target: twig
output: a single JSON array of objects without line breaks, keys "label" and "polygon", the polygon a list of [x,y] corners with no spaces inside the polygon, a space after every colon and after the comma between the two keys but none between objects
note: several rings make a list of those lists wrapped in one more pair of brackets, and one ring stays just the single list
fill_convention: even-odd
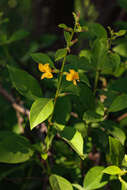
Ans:
[{"label": "twig", "polygon": [[0,94],[6,98],[12,105],[13,108],[17,111],[25,115],[29,118],[30,111],[27,109],[26,109],[22,106],[16,103],[16,102],[12,95],[8,93],[5,89],[4,90],[1,84],[0,85]]}]

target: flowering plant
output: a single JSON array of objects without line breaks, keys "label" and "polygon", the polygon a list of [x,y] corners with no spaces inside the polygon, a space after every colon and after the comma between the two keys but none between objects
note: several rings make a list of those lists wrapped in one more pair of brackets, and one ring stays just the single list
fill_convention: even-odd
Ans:
[{"label": "flowering plant", "polygon": [[[39,174],[42,173],[42,176],[48,176],[49,182],[46,187],[47,190],[53,189],[54,190],[71,190],[75,189],[84,190],[89,190],[100,189],[114,181],[119,183],[122,190],[127,190],[126,175],[127,171],[126,138],[127,134],[126,126],[127,92],[126,86],[127,78],[126,76],[127,72],[125,48],[122,52],[123,42],[126,38],[126,30],[122,30],[115,32],[108,26],[109,33],[100,25],[96,23],[86,23],[86,26],[80,24],[80,14],[73,13],[74,21],[74,28],[69,27],[64,24],[58,25],[63,31],[66,44],[64,48],[58,49],[53,55],[49,53],[29,53],[35,64],[35,69],[37,73],[39,82],[31,75],[27,72],[15,66],[15,63],[10,56],[6,45],[18,39],[22,32],[14,35],[9,39],[2,42],[3,50],[6,54],[8,61],[7,68],[12,82],[17,91],[26,98],[26,107],[30,107],[30,111],[22,106],[22,104],[18,105],[0,86],[0,92],[11,102],[14,109],[19,113],[27,116],[25,129],[22,127],[20,132],[24,135],[14,133],[10,131],[2,131],[0,135],[0,162],[8,164],[24,164],[17,169],[32,168],[28,173],[28,177],[32,175],[35,162]],[[77,45],[78,40],[89,39],[89,49],[83,49],[76,55],[72,54],[72,46]],[[40,132],[36,138],[35,135],[36,130]],[[9,175],[7,171],[5,175]],[[71,178],[69,180],[68,173]]]}]

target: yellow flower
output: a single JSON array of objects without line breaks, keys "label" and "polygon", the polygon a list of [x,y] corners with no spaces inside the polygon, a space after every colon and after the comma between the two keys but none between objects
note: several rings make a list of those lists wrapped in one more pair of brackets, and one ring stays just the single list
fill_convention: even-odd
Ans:
[{"label": "yellow flower", "polygon": [[53,74],[49,72],[44,72],[46,73],[42,74],[41,79],[47,78],[48,79],[53,78]]},{"label": "yellow flower", "polygon": [[[79,75],[78,75],[78,72],[75,72],[75,70],[72,69],[69,70],[70,73],[67,73],[66,78],[67,81],[73,81],[73,83],[74,85],[77,85],[77,81],[79,81]],[[78,80],[76,81],[76,80]]]},{"label": "yellow flower", "polygon": [[53,72],[48,63],[44,64],[44,65],[40,63],[39,63],[38,67],[41,72],[43,72],[43,73],[41,77],[41,79],[47,78],[50,79],[48,78],[53,78],[53,76],[52,72]]}]

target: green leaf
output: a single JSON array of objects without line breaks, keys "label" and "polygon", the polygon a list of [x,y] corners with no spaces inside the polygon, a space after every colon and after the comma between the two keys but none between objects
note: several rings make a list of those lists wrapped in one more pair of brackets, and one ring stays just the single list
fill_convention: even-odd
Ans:
[{"label": "green leaf", "polygon": [[84,138],[87,136],[87,126],[88,128],[87,124],[86,126],[84,122],[79,122],[74,124],[74,128],[80,132]]},{"label": "green leaf", "polygon": [[63,127],[65,128],[61,131],[63,132],[60,132],[61,137],[73,148],[82,159],[84,159],[83,148],[83,138],[80,132],[78,132],[75,128],[69,127]]},{"label": "green leaf", "polygon": [[80,57],[86,57],[84,58],[89,59],[87,60],[91,62],[91,57],[92,55],[90,50],[84,49],[85,50],[81,50],[79,56]]},{"label": "green leaf", "polygon": [[19,92],[20,93],[24,96],[25,96],[29,99],[35,100],[36,99],[39,97],[39,99],[42,95],[42,92],[40,87],[36,79],[34,78],[29,74],[25,71],[21,70],[21,69],[10,66],[7,66],[9,71],[10,77],[14,86]]},{"label": "green leaf", "polygon": [[92,51],[92,58],[93,62],[96,66],[96,69],[103,71],[105,66],[107,63],[107,55],[108,51],[107,46],[107,38],[99,38],[95,40],[93,44]]},{"label": "green leaf", "polygon": [[122,190],[127,190],[127,184],[123,179],[120,181],[122,186],[121,189]]},{"label": "green leaf", "polygon": [[104,119],[102,116],[93,111],[89,110],[87,111],[83,114],[83,119],[87,124],[92,123],[103,121]]},{"label": "green leaf", "polygon": [[122,94],[124,95],[121,95],[115,98],[116,99],[112,102],[111,106],[110,106],[108,111],[111,112],[116,112],[124,109],[127,108],[127,95],[126,94]]},{"label": "green leaf", "polygon": [[104,127],[103,128],[107,130],[109,134],[110,134],[116,138],[120,141],[122,145],[124,145],[126,138],[126,136],[124,132],[120,127],[118,124],[119,123],[112,122],[114,121],[106,120],[100,124]]},{"label": "green leaf", "polygon": [[85,176],[84,183],[83,181],[83,185],[85,189],[86,190],[91,190],[98,189],[102,187],[107,184],[108,181],[106,181],[102,180],[104,167],[98,166],[94,166],[96,167],[91,168],[87,173]]},{"label": "green leaf", "polygon": [[0,134],[0,162],[5,163],[11,163],[11,164],[24,162],[30,159],[30,158],[33,154],[33,150],[32,149],[29,140],[24,137],[20,135],[18,135],[9,131],[1,131]]},{"label": "green leaf", "polygon": [[55,175],[51,175],[49,178],[49,181],[52,188],[52,190],[73,190],[73,188],[70,182],[64,178],[60,176],[53,174]]},{"label": "green leaf", "polygon": [[119,166],[121,163],[124,157],[124,148],[120,142],[116,139],[112,137],[109,136],[109,153],[108,157],[110,158],[108,158],[110,163],[114,165],[115,165]]},{"label": "green leaf", "polygon": [[70,117],[71,107],[70,99],[66,96],[62,97],[59,97],[56,102],[54,113],[54,117],[53,117],[55,122],[59,124],[63,124],[63,125],[68,121]]},{"label": "green leaf", "polygon": [[80,81],[85,83],[85,85],[86,83],[88,87],[91,87],[90,83],[87,77],[83,71],[82,70],[78,70],[79,75],[79,79]]},{"label": "green leaf", "polygon": [[123,173],[123,172],[119,167],[115,166],[110,166],[106,168],[103,170],[103,174],[104,173],[112,175],[119,175]]},{"label": "green leaf", "polygon": [[119,37],[120,37],[126,34],[127,31],[125,30],[120,30],[114,34]]},{"label": "green leaf", "polygon": [[67,49],[65,48],[61,49],[58,49],[56,52],[55,57],[55,61],[57,61],[65,57],[67,53]]},{"label": "green leaf", "polygon": [[67,44],[69,46],[71,40],[71,36],[69,32],[64,31],[64,37]]},{"label": "green leaf", "polygon": [[44,98],[39,98],[41,99],[37,99],[32,105],[30,112],[30,125],[31,129],[32,129],[44,121],[52,114],[54,105],[53,106],[53,101],[52,99]]},{"label": "green leaf", "polygon": [[113,51],[124,57],[127,57],[127,42],[125,39],[124,41],[120,43],[113,48]]},{"label": "green leaf", "polygon": [[11,43],[16,41],[21,40],[28,36],[29,34],[30,33],[25,30],[19,30],[14,33],[12,35],[7,42],[7,43]]},{"label": "green leaf", "polygon": [[114,53],[108,53],[107,56],[107,63],[106,61],[101,70],[102,74],[110,74],[114,75],[117,74],[118,70],[119,70],[121,65],[120,60],[121,62],[120,57],[118,54]]},{"label": "green leaf", "polygon": [[80,81],[78,86],[79,90],[79,99],[84,107],[84,109],[93,109],[95,104],[94,96],[93,95],[92,90],[85,84],[81,84]]},{"label": "green leaf", "polygon": [[77,184],[72,184],[76,189],[81,190],[85,190],[81,185]]},{"label": "green leaf", "polygon": [[116,80],[115,80],[111,83],[109,83],[109,90],[117,91],[118,92],[123,93],[127,93],[127,86],[126,88],[127,81],[127,77],[123,77],[121,78],[120,78]]},{"label": "green leaf", "polygon": [[67,29],[68,29],[72,30],[73,29],[64,24],[60,24],[57,26],[66,30]]},{"label": "green leaf", "polygon": [[44,64],[49,63],[50,66],[54,68],[55,68],[54,64],[48,55],[44,53],[32,53],[31,56],[32,58],[35,62]]},{"label": "green leaf", "polygon": [[102,38],[102,37],[105,38],[107,37],[107,33],[105,29],[101,24],[92,22],[87,22],[85,26],[88,27],[88,31],[85,32],[81,35],[84,37],[89,39]]}]

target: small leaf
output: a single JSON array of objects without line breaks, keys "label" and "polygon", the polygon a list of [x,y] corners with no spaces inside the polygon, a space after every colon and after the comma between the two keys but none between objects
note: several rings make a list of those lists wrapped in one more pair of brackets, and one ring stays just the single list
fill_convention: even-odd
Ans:
[{"label": "small leaf", "polygon": [[67,25],[63,24],[59,24],[58,27],[65,29],[69,28],[68,27]]},{"label": "small leaf", "polygon": [[121,175],[123,172],[119,167],[115,166],[110,166],[108,167],[103,170],[103,174],[104,173],[112,175]]},{"label": "small leaf", "polygon": [[10,77],[14,86],[19,92],[20,93],[25,96],[29,99],[35,100],[36,99],[41,97],[42,96],[42,92],[40,87],[36,79],[29,74],[25,71],[21,70],[21,69],[10,66],[7,66],[9,71]]},{"label": "small leaf", "polygon": [[84,159],[83,148],[83,138],[80,132],[78,132],[75,128],[69,127],[64,127],[63,131],[61,132],[60,133],[61,137],[77,152],[82,159]]},{"label": "small leaf", "polygon": [[24,30],[19,30],[14,33],[12,35],[9,39],[7,43],[11,43],[15,41],[21,40],[28,36],[29,34],[30,33]]},{"label": "small leaf", "polygon": [[32,58],[35,62],[44,64],[49,63],[50,66],[54,68],[55,68],[55,67],[52,61],[48,55],[43,53],[32,53],[31,56]]},{"label": "small leaf", "polygon": [[121,163],[124,157],[124,148],[120,142],[116,139],[112,137],[109,136],[109,155],[107,155],[108,157],[108,159],[111,164],[119,166]]},{"label": "small leaf", "polygon": [[110,120],[106,120],[100,124],[104,127],[103,128],[107,130],[109,134],[110,134],[114,137],[118,139],[121,143],[123,145],[124,145],[126,138],[126,137],[125,133],[122,129],[118,124],[119,123],[116,123]]},{"label": "small leaf", "polygon": [[116,33],[114,34],[119,37],[120,37],[126,34],[126,30],[120,30]]},{"label": "small leaf", "polygon": [[5,163],[9,163],[13,164],[20,163],[24,162],[30,159],[30,158],[33,154],[33,151],[29,141],[28,140],[28,139],[20,135],[18,135],[9,131],[1,131],[0,134],[0,162]]},{"label": "small leaf", "polygon": [[71,40],[71,36],[69,32],[64,31],[64,35],[67,45],[69,46]]},{"label": "small leaf", "polygon": [[121,95],[115,98],[116,99],[112,102],[111,106],[110,106],[108,111],[111,112],[116,112],[124,109],[127,108],[127,95],[126,94],[122,94],[124,95]]},{"label": "small leaf", "polygon": [[85,112],[83,116],[83,119],[87,124],[92,123],[103,121],[105,119],[103,117],[95,112],[91,111],[90,112],[89,110]]},{"label": "small leaf", "polygon": [[127,42],[125,39],[124,41],[120,43],[113,48],[113,51],[124,57],[127,57]]},{"label": "small leaf", "polygon": [[72,184],[76,189],[81,190],[85,190],[81,185],[77,184]]},{"label": "small leaf", "polygon": [[65,57],[67,53],[67,49],[65,48],[63,49],[58,49],[56,52],[55,57],[55,61],[57,61]]},{"label": "small leaf", "polygon": [[102,180],[103,174],[104,167],[98,166],[94,166],[96,167],[91,168],[87,173],[85,176],[84,182],[83,183],[85,190],[91,190],[98,189],[102,187],[107,184],[108,181],[106,181]]},{"label": "small leaf", "polygon": [[53,101],[52,99],[44,98],[39,98],[41,99],[37,99],[32,105],[30,112],[30,125],[31,129],[32,129],[47,119],[52,113],[54,105],[53,106]]},{"label": "small leaf", "polygon": [[70,182],[64,178],[60,176],[53,174],[55,175],[51,175],[49,178],[49,181],[52,188],[52,190],[73,190],[73,188]]}]

